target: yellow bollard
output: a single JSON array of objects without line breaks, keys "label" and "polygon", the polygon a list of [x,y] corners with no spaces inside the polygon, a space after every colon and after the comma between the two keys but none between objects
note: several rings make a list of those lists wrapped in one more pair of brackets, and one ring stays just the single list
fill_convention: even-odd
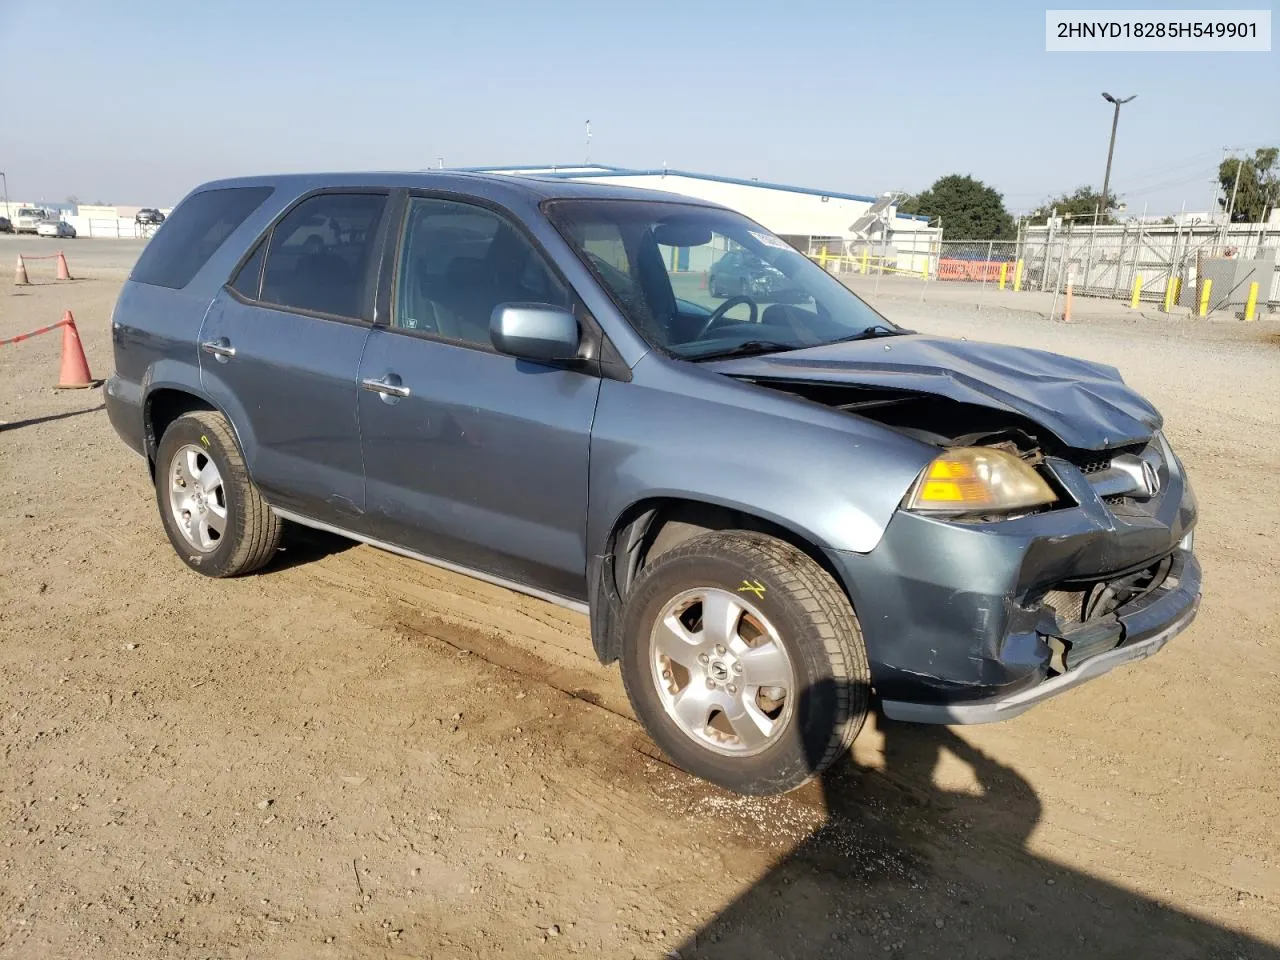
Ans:
[{"label": "yellow bollard", "polygon": [[1001,263],[999,277],[999,289],[1004,290],[1006,286],[1007,272],[1008,264],[1006,262]]},{"label": "yellow bollard", "polygon": [[1178,277],[1175,281],[1174,294],[1174,299],[1175,303],[1181,300],[1182,277]]},{"label": "yellow bollard", "polygon": [[1203,318],[1207,316],[1209,302],[1212,285],[1212,279],[1205,278],[1202,285],[1199,308],[1199,316]]},{"label": "yellow bollard", "polygon": [[927,282],[929,278],[929,262],[927,257],[921,271],[922,280]]},{"label": "yellow bollard", "polygon": [[1140,298],[1143,280],[1140,274],[1134,278],[1130,307],[1137,310],[1140,304]]},{"label": "yellow bollard", "polygon": [[1166,314],[1170,313],[1175,299],[1176,283],[1176,278],[1171,275],[1167,281],[1163,309]]},{"label": "yellow bollard", "polygon": [[865,276],[868,272],[868,251],[866,247],[864,247],[861,254],[861,274]]},{"label": "yellow bollard", "polygon": [[1256,318],[1256,305],[1258,296],[1259,284],[1255,281],[1250,284],[1245,310],[1244,320],[1253,322]]},{"label": "yellow bollard", "polygon": [[1024,261],[1020,259],[1016,261],[1013,288],[1015,292],[1019,292],[1023,273]]}]

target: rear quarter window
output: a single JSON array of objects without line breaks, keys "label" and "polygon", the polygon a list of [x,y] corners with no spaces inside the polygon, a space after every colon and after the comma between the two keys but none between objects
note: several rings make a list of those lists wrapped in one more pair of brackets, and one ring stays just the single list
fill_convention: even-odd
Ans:
[{"label": "rear quarter window", "polygon": [[192,195],[173,211],[140,256],[131,275],[131,281],[177,289],[184,288],[234,230],[272,194],[273,187],[256,186],[207,190]]}]

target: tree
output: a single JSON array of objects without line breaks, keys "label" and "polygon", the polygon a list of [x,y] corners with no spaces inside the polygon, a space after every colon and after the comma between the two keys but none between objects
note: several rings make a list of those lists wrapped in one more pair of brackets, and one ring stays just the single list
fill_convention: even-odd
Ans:
[{"label": "tree", "polygon": [[[1277,161],[1280,156],[1280,148],[1270,147],[1256,150],[1252,158],[1227,158],[1220,164],[1218,178],[1223,191],[1217,200],[1223,211],[1230,209],[1232,222],[1260,222],[1266,217],[1266,211],[1280,202],[1280,180],[1278,176]],[[1239,182],[1237,187],[1237,171],[1239,171]],[[1232,194],[1236,197],[1232,205]]]},{"label": "tree", "polygon": [[939,218],[946,235],[961,239],[1012,239],[1017,235],[1013,220],[1005,208],[1002,195],[992,188],[969,175],[952,174],[940,178],[928,189],[903,201],[899,206],[899,212],[929,216],[931,220]]},{"label": "tree", "polygon": [[1092,224],[1096,215],[1098,224],[1107,224],[1116,222],[1105,211],[1118,207],[1118,201],[1113,193],[1109,198],[1109,202],[1104,203],[1101,192],[1087,186],[1080,186],[1073,192],[1049,200],[1035,209],[1029,216],[1029,222],[1034,225],[1044,225],[1055,210],[1058,217]]},{"label": "tree", "polygon": [[78,198],[75,194],[73,194],[66,197],[66,203],[73,206],[78,206],[80,202]]}]

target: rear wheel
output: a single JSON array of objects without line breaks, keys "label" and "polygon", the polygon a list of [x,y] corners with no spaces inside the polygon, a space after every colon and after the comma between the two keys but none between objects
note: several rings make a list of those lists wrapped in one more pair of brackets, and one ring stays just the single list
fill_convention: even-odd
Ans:
[{"label": "rear wheel", "polygon": [[684,770],[738,793],[775,795],[798,787],[828,767],[846,750],[865,721],[869,700],[869,670],[860,630],[850,603],[830,575],[806,555],[785,542],[761,534],[734,531],[704,534],[665,552],[644,569],[627,601],[623,619],[622,677],[635,711],[654,741]]},{"label": "rear wheel", "polygon": [[265,565],[274,555],[281,541],[282,525],[250,479],[230,425],[221,414],[210,411],[194,411],[178,417],[166,430],[158,446],[155,473],[156,498],[165,530],[175,550],[189,567],[210,577],[229,577],[251,572]]}]

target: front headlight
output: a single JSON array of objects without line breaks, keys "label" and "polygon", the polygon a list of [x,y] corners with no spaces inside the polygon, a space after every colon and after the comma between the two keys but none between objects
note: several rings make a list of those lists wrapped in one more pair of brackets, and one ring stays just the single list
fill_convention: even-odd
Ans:
[{"label": "front headlight", "polygon": [[1011,453],[990,447],[963,447],[949,450],[933,460],[916,481],[903,502],[908,510],[928,513],[1002,513],[1052,503],[1059,498],[1035,469]]}]

